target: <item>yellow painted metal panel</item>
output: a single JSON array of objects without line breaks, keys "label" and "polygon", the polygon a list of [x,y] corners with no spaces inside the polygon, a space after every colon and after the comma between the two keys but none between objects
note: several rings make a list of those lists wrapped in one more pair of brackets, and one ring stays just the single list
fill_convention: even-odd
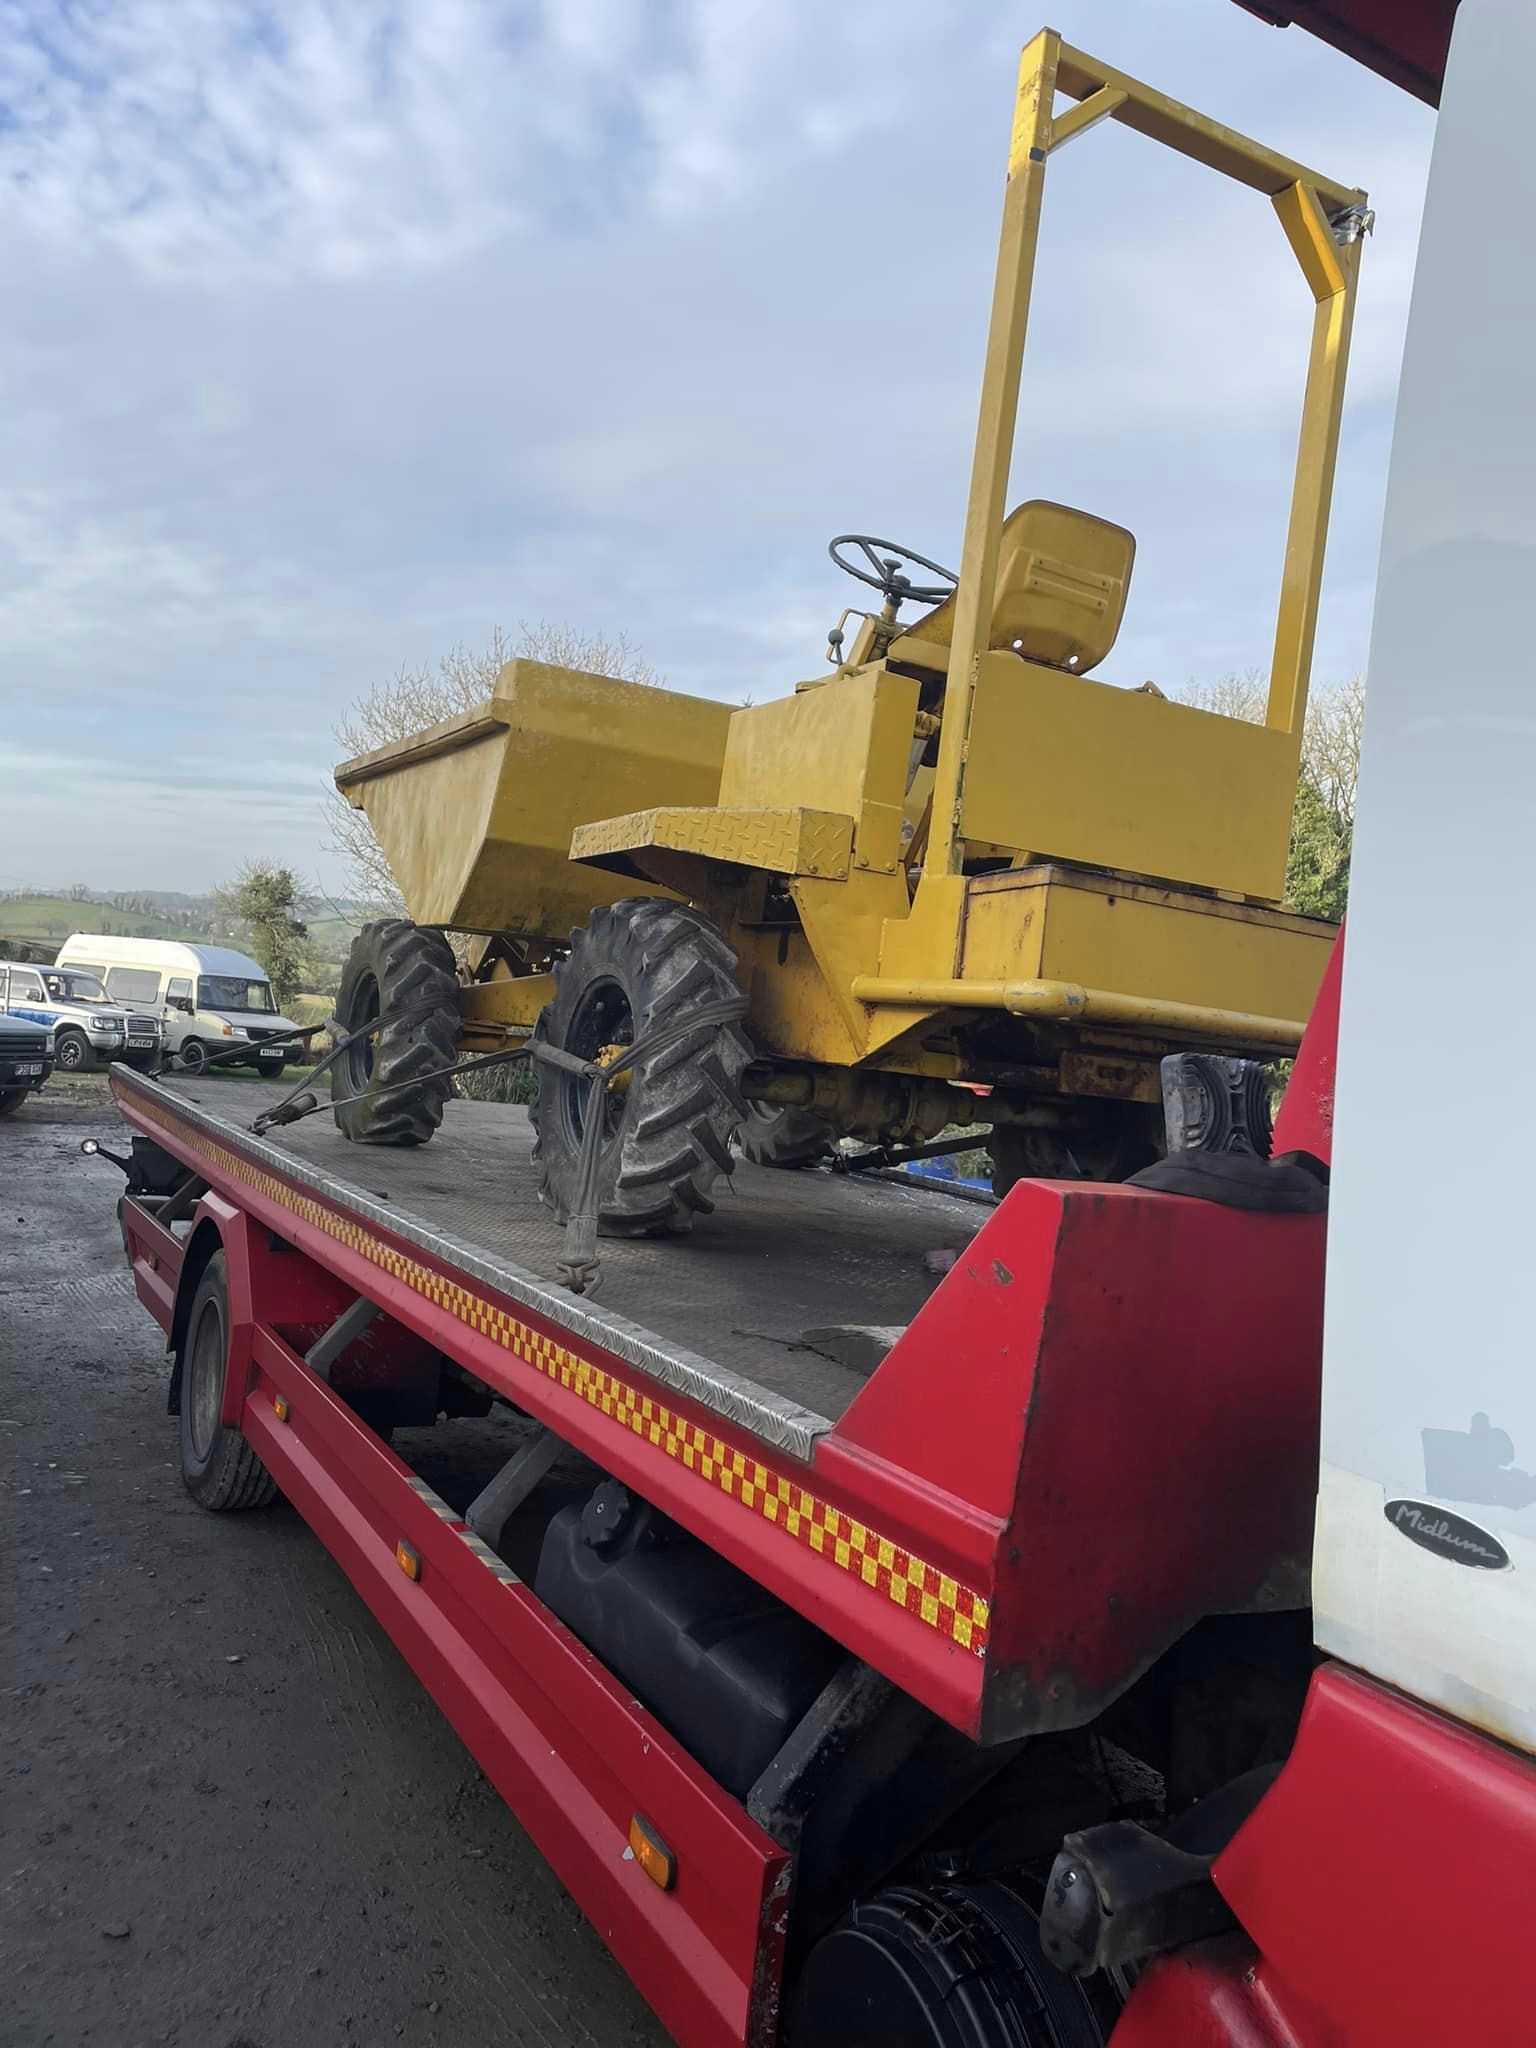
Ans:
[{"label": "yellow painted metal panel", "polygon": [[[1042,978],[1048,889],[1037,881],[1031,886],[979,892],[973,879],[966,894],[959,974],[966,979],[997,980],[1029,980]],[[892,968],[882,961],[882,973],[890,974]],[[1065,978],[1083,980],[1079,974]],[[1021,874],[1038,872],[1024,869]]]},{"label": "yellow painted metal panel", "polygon": [[801,808],[739,810],[721,807],[659,808],[612,818],[578,828],[571,837],[571,860],[598,863],[656,848],[752,870],[842,879],[849,871],[853,820],[847,817]]},{"label": "yellow painted metal panel", "polygon": [[855,824],[854,861],[860,867],[893,869],[900,855],[903,804],[918,697],[917,681],[874,667],[834,678],[793,696],[738,710],[732,718],[721,776],[720,804],[740,809],[780,807],[788,795],[807,809],[848,815]]},{"label": "yellow painted metal panel", "polygon": [[1302,1021],[1309,1015],[1336,930],[1332,924],[1248,905],[1045,867],[974,879],[968,892],[962,970],[966,980],[1040,979],[1115,990],[1150,999]]},{"label": "yellow painted metal panel", "polygon": [[577,825],[652,804],[710,804],[716,796],[731,709],[710,700],[518,659],[501,670],[492,699],[465,716],[345,764],[335,773],[339,788],[367,814],[415,919],[562,941],[595,905],[650,890],[570,863],[570,837]]},{"label": "yellow painted metal panel", "polygon": [[982,658],[961,797],[961,835],[1045,856],[1273,900],[1282,895],[1299,745],[1296,736],[1037,666],[1004,653]]},{"label": "yellow painted metal panel", "polygon": [[[444,722],[417,737],[421,746],[411,753],[406,742],[342,765],[336,772],[337,785],[353,806],[364,810],[413,917],[420,923],[452,923],[458,916],[471,875],[485,843],[504,756],[506,730],[485,705],[476,716]],[[451,833],[442,829],[446,818],[455,821]]]},{"label": "yellow painted metal panel", "polygon": [[1337,931],[1331,923],[1287,917],[1268,923],[1259,915],[1221,915],[1228,908],[1242,912],[1246,906],[1223,906],[1202,898],[1075,889],[1051,890],[1045,917],[1041,975],[1130,991],[1140,995],[1305,1022],[1310,1013]]}]

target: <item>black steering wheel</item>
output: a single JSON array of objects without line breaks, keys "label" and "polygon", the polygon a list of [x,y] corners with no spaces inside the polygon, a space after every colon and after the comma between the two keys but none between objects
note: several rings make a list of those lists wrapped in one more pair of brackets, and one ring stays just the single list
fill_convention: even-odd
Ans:
[{"label": "black steering wheel", "polygon": [[[870,535],[846,534],[835,537],[829,545],[829,554],[837,566],[852,577],[881,591],[895,606],[906,600],[932,605],[946,600],[958,581],[954,572],[897,544]],[[944,580],[936,585],[916,585],[903,571],[903,565],[913,565]],[[845,546],[860,550],[871,566],[867,569],[847,559],[838,551]]]}]

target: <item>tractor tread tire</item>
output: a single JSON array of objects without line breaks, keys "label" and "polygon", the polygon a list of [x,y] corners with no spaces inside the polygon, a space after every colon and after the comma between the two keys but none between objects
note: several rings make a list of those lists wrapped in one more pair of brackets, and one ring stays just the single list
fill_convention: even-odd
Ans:
[{"label": "tractor tread tire", "polygon": [[[740,1024],[703,1025],[637,1062],[600,1175],[598,1229],[605,1236],[677,1235],[690,1230],[695,1216],[712,1212],[714,1182],[732,1171],[731,1145],[747,1111],[740,1081],[752,1054]],[[569,955],[555,967],[555,993],[539,1018],[538,1035],[562,1047],[585,991],[601,980],[617,981],[629,1002],[636,1040],[677,1021],[686,1007],[740,995],[734,951],[711,921],[691,907],[661,898],[638,898],[596,908],[585,927],[572,933]],[[567,1121],[569,1076],[540,1063],[532,1119],[540,1198],[564,1222],[576,1191],[580,1152]]]},{"label": "tractor tread tire", "polygon": [[773,1107],[751,1108],[739,1140],[742,1155],[752,1164],[779,1169],[797,1170],[824,1164],[836,1155],[838,1140],[834,1127],[808,1110],[794,1106]]},{"label": "tractor tread tire", "polygon": [[[438,1128],[454,1083],[440,1071],[453,1065],[458,1056],[459,1026],[458,978],[452,949],[440,932],[421,929],[409,920],[390,918],[367,924],[353,943],[343,971],[335,1012],[344,1029],[353,1024],[359,984],[370,975],[377,986],[380,1014],[424,1003],[432,1007],[385,1027],[374,1048],[373,1069],[362,1099],[347,1101],[356,1091],[347,1054],[331,1069],[334,1120],[340,1132],[353,1143],[388,1147],[415,1147],[428,1142]],[[371,1091],[388,1085],[392,1092],[376,1097]]]}]

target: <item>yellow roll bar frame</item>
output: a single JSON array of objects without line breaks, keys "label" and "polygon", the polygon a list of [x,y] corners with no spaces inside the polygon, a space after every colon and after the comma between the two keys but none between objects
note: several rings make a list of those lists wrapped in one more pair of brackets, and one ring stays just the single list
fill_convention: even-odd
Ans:
[{"label": "yellow roll bar frame", "polygon": [[[1026,46],[1021,56],[997,271],[987,345],[934,789],[932,834],[924,870],[957,875],[962,869],[961,801],[972,704],[982,658],[988,651],[1007,483],[1013,450],[1046,165],[1054,150],[1109,118],[1270,197],[1314,300],[1315,310],[1266,713],[1268,726],[1298,735],[1305,715],[1341,413],[1366,198],[1066,45],[1057,31],[1046,29]],[[1057,114],[1058,93],[1078,103]]]}]

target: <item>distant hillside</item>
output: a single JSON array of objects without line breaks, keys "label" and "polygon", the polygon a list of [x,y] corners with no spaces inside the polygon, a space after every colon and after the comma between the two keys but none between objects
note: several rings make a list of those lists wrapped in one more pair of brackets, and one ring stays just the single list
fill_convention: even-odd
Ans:
[{"label": "distant hillside", "polygon": [[[6,939],[27,941],[33,947],[57,947],[70,933],[85,932],[245,946],[234,930],[217,919],[206,900],[182,899],[188,907],[175,913],[123,908],[89,899],[37,894],[0,897],[0,957]],[[308,927],[318,957],[333,968],[340,966],[360,925],[332,914],[311,918]]]},{"label": "distant hillside", "polygon": [[164,914],[122,910],[96,901],[40,896],[0,897],[0,934],[32,939],[56,938],[61,941],[74,932],[96,932],[135,936],[188,938],[194,935],[184,923]]}]

